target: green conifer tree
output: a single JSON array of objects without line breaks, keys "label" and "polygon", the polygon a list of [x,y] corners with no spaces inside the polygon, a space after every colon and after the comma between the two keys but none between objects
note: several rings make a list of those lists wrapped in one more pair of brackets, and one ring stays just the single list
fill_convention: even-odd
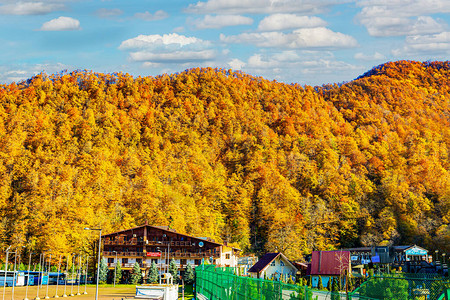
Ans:
[{"label": "green conifer tree", "polygon": [[332,289],[332,277],[329,277],[328,280],[326,289],[329,291],[333,290]]},{"label": "green conifer tree", "polygon": [[175,261],[174,258],[172,258],[169,265],[169,272],[173,277],[173,279],[174,283],[178,281],[178,269]]},{"label": "green conifer tree", "polygon": [[122,274],[121,264],[120,263],[116,263],[115,270],[115,274],[116,278],[115,279],[116,284],[117,284],[121,282]]},{"label": "green conifer tree", "polygon": [[320,290],[323,290],[324,289],[321,276],[319,276],[318,279],[318,284],[317,288]]},{"label": "green conifer tree", "polygon": [[[106,283],[107,280],[108,268],[107,262],[105,258],[103,258],[100,263],[99,270],[99,283]],[[72,270],[74,271],[73,267]]]},{"label": "green conifer tree", "polygon": [[133,267],[131,277],[131,284],[138,284],[140,283],[142,279],[142,275],[140,267],[138,263],[136,262]]},{"label": "green conifer tree", "polygon": [[186,284],[190,285],[194,283],[195,278],[194,271],[190,263],[188,263],[186,267],[186,269],[184,273],[183,277],[185,284]]},{"label": "green conifer tree", "polygon": [[150,283],[157,283],[158,281],[159,276],[157,266],[155,263],[156,262],[152,262],[147,279],[147,282]]}]

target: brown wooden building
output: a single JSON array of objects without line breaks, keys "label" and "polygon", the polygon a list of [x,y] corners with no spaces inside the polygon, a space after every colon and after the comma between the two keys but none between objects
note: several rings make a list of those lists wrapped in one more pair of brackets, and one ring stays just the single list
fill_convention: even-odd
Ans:
[{"label": "brown wooden building", "polygon": [[136,261],[138,262],[142,270],[148,271],[153,261],[158,267],[158,269],[163,271],[168,269],[168,265],[171,259],[175,259],[179,270],[183,271],[189,262],[194,268],[202,263],[202,260],[207,260],[219,266],[237,266],[237,255],[240,250],[235,248],[231,248],[216,242],[209,238],[195,237],[179,233],[165,226],[151,226],[146,224],[141,226],[108,234],[102,236],[103,244],[103,255],[107,260],[109,269],[113,269],[116,263],[120,263],[123,270],[131,270]]}]

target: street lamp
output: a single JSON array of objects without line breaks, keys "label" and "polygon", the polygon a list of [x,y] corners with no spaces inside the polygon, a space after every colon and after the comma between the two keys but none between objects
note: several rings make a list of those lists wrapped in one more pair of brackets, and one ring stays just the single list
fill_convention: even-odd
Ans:
[{"label": "street lamp", "polygon": [[59,283],[59,279],[61,268],[61,262],[62,256],[60,253],[59,259],[57,278],[57,283],[56,290],[54,298],[58,298],[59,297],[58,292]]},{"label": "street lamp", "polygon": [[162,269],[162,252],[160,248],[161,247],[157,247],[157,252],[161,253],[160,254],[159,259],[159,284],[161,285]]},{"label": "street lamp", "polygon": [[114,286],[115,288],[116,281],[116,277],[117,263],[118,263],[117,258],[117,251],[113,251],[111,252],[116,253],[115,255],[115,259],[114,274]]},{"label": "street lamp", "polygon": [[443,266],[445,263],[445,259],[446,253],[442,253],[443,261]]},{"label": "street lamp", "polygon": [[73,276],[75,268],[74,266],[75,266],[74,260],[76,255],[75,253],[72,253],[72,258],[71,263],[72,261],[71,274],[72,274],[71,279],[72,277],[71,284],[71,292],[69,296],[74,296],[73,291]]},{"label": "street lamp", "polygon": [[99,278],[100,264],[100,260],[101,242],[101,237],[102,229],[100,228],[87,228],[87,227],[83,229],[86,230],[90,230],[99,231],[99,240],[98,257],[97,273],[96,288],[96,293],[95,300],[98,300],[98,292]]},{"label": "street lamp", "polygon": [[93,256],[89,256],[89,254],[86,259],[86,264],[85,279],[85,290],[83,294],[87,294],[87,284],[88,274],[89,258]]},{"label": "street lamp", "polygon": [[6,250],[6,257],[5,270],[4,283],[3,296],[3,300],[5,299],[6,282],[7,272],[8,259],[9,251],[11,247],[10,245]]},{"label": "street lamp", "polygon": [[28,269],[27,275],[26,290],[26,294],[24,300],[29,300],[27,296],[28,296],[28,288],[30,284],[30,271],[31,259],[32,253],[30,248],[29,258]]},{"label": "street lamp", "polygon": [[438,258],[438,252],[440,251],[436,250],[435,251],[436,257],[435,266],[437,264]]},{"label": "street lamp", "polygon": [[78,281],[77,294],[75,295],[81,295],[80,290],[81,273],[81,254],[79,254],[79,265],[77,275]]},{"label": "street lamp", "polygon": [[48,290],[50,278],[51,260],[52,255],[51,252],[49,258],[48,262],[47,277],[48,277],[47,282],[46,295],[44,299],[49,299],[50,297],[48,295]]}]

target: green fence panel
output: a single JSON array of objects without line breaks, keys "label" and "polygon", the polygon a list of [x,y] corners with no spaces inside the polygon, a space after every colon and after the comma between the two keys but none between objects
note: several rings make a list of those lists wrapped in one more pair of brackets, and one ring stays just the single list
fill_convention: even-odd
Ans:
[{"label": "green fence panel", "polygon": [[313,300],[313,294],[311,290],[305,286],[288,284],[278,281],[266,280],[242,276],[237,276],[234,268],[220,268],[213,265],[201,265],[196,268],[196,299],[212,299],[231,300]]},{"label": "green fence panel", "polygon": [[373,276],[350,294],[350,299],[388,299],[411,300],[438,300],[441,295],[450,287],[450,281],[448,277],[444,277],[439,274],[415,274],[399,273],[397,274],[385,274]]}]

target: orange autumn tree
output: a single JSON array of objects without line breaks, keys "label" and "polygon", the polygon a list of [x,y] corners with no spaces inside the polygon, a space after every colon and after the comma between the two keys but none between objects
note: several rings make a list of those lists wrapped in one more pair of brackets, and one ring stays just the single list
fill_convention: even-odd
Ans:
[{"label": "orange autumn tree", "polygon": [[0,246],[29,244],[38,249],[51,248],[62,254],[89,248],[96,236],[81,229],[86,226],[101,227],[108,232],[142,224],[169,225],[178,231],[198,236],[208,236],[252,252],[284,251],[292,260],[312,251],[363,245],[416,243],[426,247],[448,249],[450,209],[450,184],[448,150],[450,144],[449,109],[449,62],[426,63],[401,61],[384,64],[345,84],[314,87],[280,83],[230,70],[195,68],[177,74],[135,78],[124,73],[104,74],[82,71],[52,75],[40,74],[26,81],[0,86]]}]

